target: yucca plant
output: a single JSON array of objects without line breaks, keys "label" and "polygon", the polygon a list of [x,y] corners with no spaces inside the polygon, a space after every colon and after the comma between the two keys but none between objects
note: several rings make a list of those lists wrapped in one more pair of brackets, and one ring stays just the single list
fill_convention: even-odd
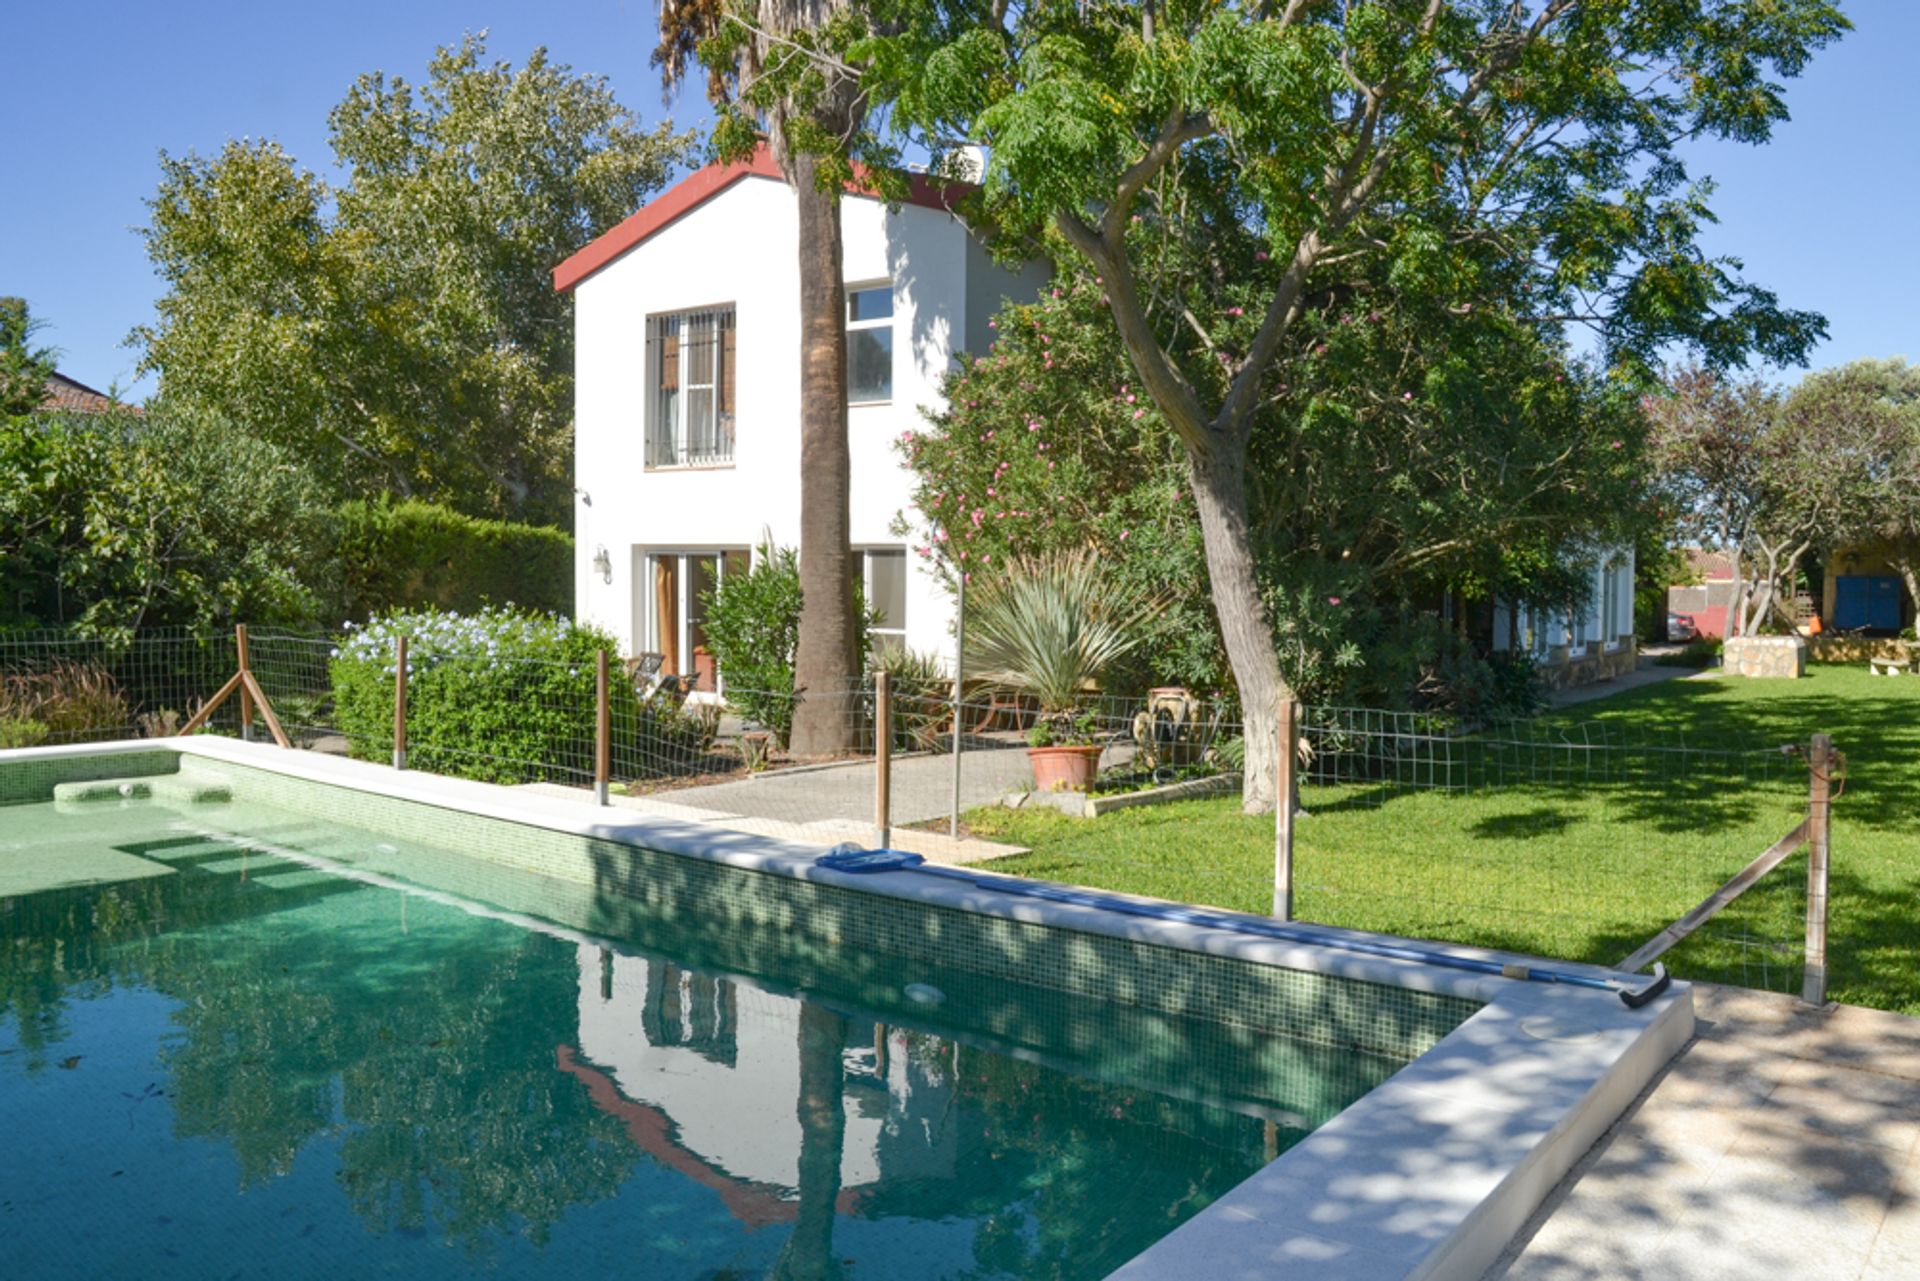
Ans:
[{"label": "yucca plant", "polygon": [[968,597],[964,649],[969,672],[978,677],[1034,698],[1043,714],[1034,736],[1035,746],[1090,741],[1092,726],[1073,714],[1080,699],[1098,690],[1103,673],[1142,642],[1145,622],[1165,605],[1162,599],[1141,600],[1123,581],[1102,573],[1098,561],[1086,551],[1016,559],[1003,574],[978,586]]}]

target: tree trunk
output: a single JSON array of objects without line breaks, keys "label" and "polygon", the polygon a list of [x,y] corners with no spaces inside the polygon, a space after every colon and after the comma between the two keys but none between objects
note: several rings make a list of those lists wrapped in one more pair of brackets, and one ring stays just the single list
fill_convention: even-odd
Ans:
[{"label": "tree trunk", "polygon": [[832,1244],[836,1206],[841,1187],[845,1123],[842,1055],[847,1027],[843,1018],[809,1000],[802,1003],[799,1019],[798,1045],[800,1076],[796,1113],[800,1124],[801,1144],[797,1171],[799,1202],[796,1222],[769,1276],[775,1281],[828,1281],[842,1274]]},{"label": "tree trunk", "polygon": [[1895,556],[1893,563],[1904,584],[1908,598],[1908,606],[1914,610],[1915,621],[1913,626],[1920,626],[1920,571],[1920,562],[1908,551],[1898,551]]},{"label": "tree trunk", "polygon": [[1270,813],[1275,807],[1279,753],[1278,706],[1281,697],[1291,697],[1278,663],[1271,624],[1260,595],[1248,534],[1244,466],[1245,450],[1222,443],[1203,455],[1190,452],[1189,463],[1213,600],[1226,652],[1238,689],[1244,725],[1243,811],[1250,814]]},{"label": "tree trunk", "polygon": [[816,179],[817,158],[803,153],[792,158],[794,188],[798,207],[798,260],[800,279],[801,377],[800,574],[802,601],[795,660],[796,703],[789,750],[798,757],[828,756],[851,750],[855,742],[852,706],[854,681],[859,674],[850,551],[850,490],[844,310],[843,254],[839,191],[821,189]]}]

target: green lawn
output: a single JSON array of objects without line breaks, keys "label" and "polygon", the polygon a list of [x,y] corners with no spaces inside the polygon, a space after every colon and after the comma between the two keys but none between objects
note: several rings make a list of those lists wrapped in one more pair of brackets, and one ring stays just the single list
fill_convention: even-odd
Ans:
[{"label": "green lawn", "polygon": [[[1833,822],[1830,990],[1833,999],[1920,1015],[1920,680],[1871,678],[1861,668],[1820,666],[1799,682],[1707,679],[1664,682],[1541,719],[1536,726],[1579,742],[1616,745],[1595,753],[1488,748],[1498,767],[1482,767],[1470,792],[1446,792],[1373,784],[1308,788],[1296,846],[1296,912],[1302,919],[1611,964],[1689,909],[1801,819],[1807,790],[1804,765],[1767,749],[1824,730],[1848,759],[1848,777]],[[1088,822],[1045,811],[976,810],[967,819],[976,834],[1032,847],[1032,854],[995,862],[992,869],[1258,912],[1270,908],[1273,822],[1239,815],[1235,801],[1220,799],[1125,811]],[[1805,896],[1805,856],[1797,855],[1667,958],[1682,976],[1798,991]]]}]

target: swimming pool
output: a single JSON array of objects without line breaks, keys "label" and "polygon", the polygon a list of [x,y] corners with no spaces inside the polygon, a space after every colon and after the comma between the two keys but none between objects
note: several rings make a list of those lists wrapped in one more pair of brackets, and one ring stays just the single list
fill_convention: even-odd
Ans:
[{"label": "swimming pool", "polygon": [[[1534,1150],[1564,1146],[1662,1060],[1683,1012],[1684,988],[1630,1022],[1580,995],[1112,916],[1072,905],[1007,901],[986,887],[913,885],[907,873],[855,879],[817,869],[811,851],[240,743],[193,742],[0,755],[0,917],[7,943],[0,1017],[0,1124],[11,1136],[0,1201],[13,1258],[82,1274],[287,1275],[338,1271],[536,1276],[615,1266],[653,1276],[1060,1277],[1225,1275],[1223,1250],[1252,1275],[1441,1275],[1475,1232],[1511,1213],[1501,1188],[1559,1177]],[[1461,1188],[1384,1190],[1367,1151],[1447,1177],[1433,1127],[1447,1127]]]}]

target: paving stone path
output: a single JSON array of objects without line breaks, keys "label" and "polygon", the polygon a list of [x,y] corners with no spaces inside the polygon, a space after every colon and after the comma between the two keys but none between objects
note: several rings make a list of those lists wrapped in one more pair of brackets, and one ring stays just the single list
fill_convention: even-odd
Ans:
[{"label": "paving stone path", "polygon": [[1814,1011],[1787,997],[1738,989],[1696,986],[1700,1034],[1563,1182],[1484,1281],[1913,1281],[1920,1276],[1920,1020],[1850,1006]]}]

